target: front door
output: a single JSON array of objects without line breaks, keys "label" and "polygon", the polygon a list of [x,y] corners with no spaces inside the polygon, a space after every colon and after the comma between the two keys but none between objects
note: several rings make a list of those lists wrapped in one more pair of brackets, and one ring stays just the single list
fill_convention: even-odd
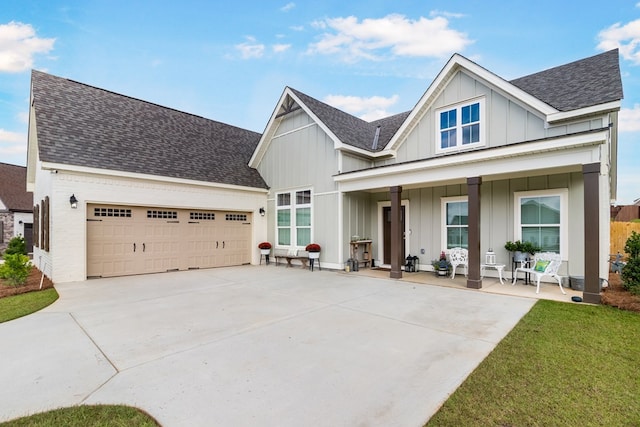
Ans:
[{"label": "front door", "polygon": [[[391,264],[391,207],[386,205],[383,209],[383,263],[388,265]],[[401,219],[400,229],[403,230],[403,234],[401,246],[402,258],[404,261],[405,255],[405,206],[401,206],[401,211],[400,215]]]}]

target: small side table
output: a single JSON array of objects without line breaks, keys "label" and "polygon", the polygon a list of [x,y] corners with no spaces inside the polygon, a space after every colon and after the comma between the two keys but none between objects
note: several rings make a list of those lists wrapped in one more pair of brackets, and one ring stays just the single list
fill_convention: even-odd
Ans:
[{"label": "small side table", "polygon": [[499,279],[501,284],[504,284],[502,274],[503,269],[505,268],[505,264],[481,264],[480,269],[481,269],[481,273],[480,275],[482,279],[484,275],[484,270],[487,268],[492,268],[497,270],[499,275]]},{"label": "small side table", "polygon": [[[514,277],[515,270],[519,267],[520,268],[528,268],[529,264],[532,260],[533,259],[525,258],[527,259],[521,261],[519,260],[515,260],[515,258],[512,258],[512,281],[518,281],[517,277]],[[524,279],[525,285],[529,285],[530,283],[530,274],[524,271],[525,275]]]}]

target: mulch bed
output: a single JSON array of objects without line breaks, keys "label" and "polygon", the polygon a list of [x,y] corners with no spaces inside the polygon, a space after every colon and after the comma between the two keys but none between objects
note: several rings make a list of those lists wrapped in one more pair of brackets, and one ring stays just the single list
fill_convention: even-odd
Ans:
[{"label": "mulch bed", "polygon": [[[614,274],[609,274],[609,286],[603,289],[601,296],[602,304],[612,306],[621,309],[640,313],[640,296],[632,294],[624,289],[622,285],[620,275]],[[0,278],[0,298],[40,290],[40,283],[42,276],[42,272],[34,267],[31,271],[26,283],[23,285],[15,287],[7,284]],[[45,275],[42,285],[42,289],[53,288],[53,282]]]},{"label": "mulch bed", "polygon": [[609,274],[609,286],[603,289],[601,296],[602,305],[603,304],[619,308],[625,310],[637,312],[640,312],[640,295],[634,295],[624,289],[620,275],[616,274]]},{"label": "mulch bed", "polygon": [[[0,279],[0,298],[40,290],[40,283],[42,276],[42,272],[33,266],[26,283],[23,285],[13,287],[15,286],[8,285],[4,280]],[[42,283],[42,290],[53,287],[53,283],[49,278],[45,276]]]}]

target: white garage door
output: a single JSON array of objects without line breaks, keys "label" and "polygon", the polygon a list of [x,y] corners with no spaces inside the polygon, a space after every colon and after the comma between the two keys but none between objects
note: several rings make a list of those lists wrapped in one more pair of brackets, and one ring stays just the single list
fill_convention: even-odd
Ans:
[{"label": "white garage door", "polygon": [[101,205],[89,205],[87,215],[87,277],[105,277],[158,272],[248,264],[252,253],[250,249],[251,231],[250,214],[239,212],[209,211]]}]

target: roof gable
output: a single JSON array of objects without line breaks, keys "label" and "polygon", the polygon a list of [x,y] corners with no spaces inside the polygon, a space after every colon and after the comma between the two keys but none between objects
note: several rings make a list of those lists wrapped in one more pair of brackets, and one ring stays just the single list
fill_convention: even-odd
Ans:
[{"label": "roof gable", "polygon": [[[418,102],[396,134],[391,139],[386,149],[394,150],[417,125],[433,102],[456,73],[462,70],[540,115],[548,121],[568,118],[572,115],[579,115],[581,110],[604,104],[615,105],[622,99],[622,88],[618,60],[618,49],[608,52],[508,82],[499,76],[458,54],[454,54]],[[569,115],[563,113],[570,110]]]},{"label": "roof gable", "polygon": [[251,160],[249,165],[256,167],[268,147],[270,140],[275,134],[280,119],[290,113],[302,109],[325,131],[334,142],[334,148],[374,155],[382,152],[389,141],[404,121],[410,112],[401,113],[370,122],[364,120],[329,105],[290,87],[286,87],[272,115],[265,131]]},{"label": "roof gable", "polygon": [[0,195],[0,199],[9,211],[24,211],[31,212],[33,209],[33,192],[26,192],[26,184],[27,172],[26,167],[4,163],[0,163]]},{"label": "roof gable", "polygon": [[247,130],[143,101],[37,71],[32,72],[32,95],[36,121],[38,148],[41,161],[45,162],[152,175],[258,188],[268,188],[256,169],[248,167],[248,162],[260,138],[260,134]]}]

